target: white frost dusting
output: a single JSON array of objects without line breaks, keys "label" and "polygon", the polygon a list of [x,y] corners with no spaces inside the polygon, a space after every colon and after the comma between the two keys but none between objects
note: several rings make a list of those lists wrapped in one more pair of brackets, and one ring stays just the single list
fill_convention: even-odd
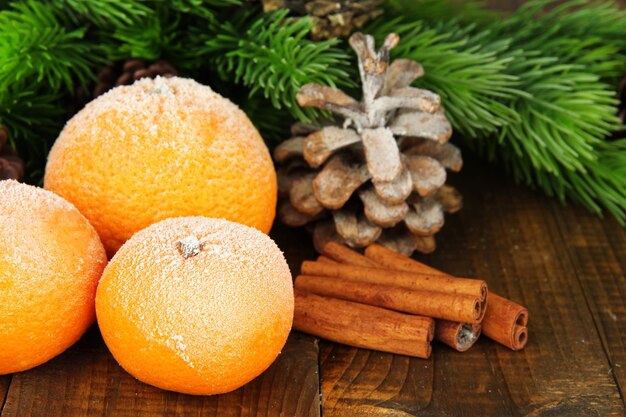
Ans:
[{"label": "white frost dusting", "polygon": [[[293,307],[293,291],[290,271],[280,250],[268,236],[250,227],[220,219],[200,217],[181,217],[164,220],[137,233],[122,247],[111,261],[111,265],[124,259],[133,265],[125,277],[106,277],[112,280],[107,284],[115,287],[119,314],[135,322],[147,339],[165,345],[189,365],[203,371],[210,369],[211,374],[228,374],[236,368],[244,356],[254,352],[254,346],[246,348],[241,341],[265,343],[263,335],[281,328],[288,335],[292,317],[283,315],[286,306]],[[204,243],[198,255],[187,258],[183,257],[177,247],[177,242],[191,234]],[[165,314],[157,315],[152,312],[157,305]],[[205,271],[201,279],[196,279],[199,270]],[[152,294],[151,299],[138,294]]]}]

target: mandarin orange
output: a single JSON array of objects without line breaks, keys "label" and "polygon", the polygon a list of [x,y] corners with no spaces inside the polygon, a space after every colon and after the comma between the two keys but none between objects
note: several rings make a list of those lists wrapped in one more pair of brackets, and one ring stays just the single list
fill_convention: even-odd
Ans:
[{"label": "mandarin orange", "polygon": [[191,394],[216,394],[234,390],[261,374],[275,359],[284,345],[292,325],[294,302],[291,275],[282,253],[268,236],[250,227],[220,219],[200,217],[183,217],[164,220],[137,233],[124,244],[108,264],[98,287],[96,299],[97,318],[104,341],[115,358],[124,369],[141,381],[168,390]]},{"label": "mandarin orange", "polygon": [[97,284],[107,260],[105,251],[95,230],[78,210],[68,202],[48,191],[9,180],[0,182],[0,278],[0,375],[26,370],[41,364],[61,353],[78,340],[95,319],[95,296]]},{"label": "mandarin orange", "polygon": [[196,215],[223,218],[248,225],[267,233],[271,228],[275,214],[277,193],[275,172],[268,149],[247,116],[231,102],[215,93],[208,87],[186,78],[141,79],[130,86],[118,87],[92,101],[68,122],[50,152],[45,174],[44,186],[70,201],[87,217],[97,230],[110,256],[134,233],[164,218]]}]

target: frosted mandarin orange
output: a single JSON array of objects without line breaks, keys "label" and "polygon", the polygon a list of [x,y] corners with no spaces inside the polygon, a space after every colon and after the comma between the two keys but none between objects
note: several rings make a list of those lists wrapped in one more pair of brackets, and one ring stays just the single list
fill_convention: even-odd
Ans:
[{"label": "frosted mandarin orange", "polygon": [[97,318],[105,343],[121,366],[141,381],[164,389],[190,394],[216,394],[234,390],[261,374],[275,359],[284,345],[292,325],[294,302],[291,275],[282,253],[268,236],[250,227],[220,219],[200,217],[182,217],[164,220],[137,233],[124,244],[108,264],[98,287],[96,299]]},{"label": "frosted mandarin orange", "polygon": [[48,191],[13,181],[0,181],[0,279],[0,374],[23,371],[41,364],[60,354],[78,340],[95,319],[94,301],[97,284],[107,261],[105,251],[96,232],[86,219],[68,202]]},{"label": "frosted mandarin orange", "polygon": [[170,217],[199,215],[226,219],[248,225],[268,233],[273,222],[276,206],[276,175],[267,147],[247,116],[232,103],[207,87],[187,78],[142,79],[131,86],[118,87],[92,101],[68,122],[50,152],[46,169],[44,187],[57,193],[73,203],[91,222],[99,234],[110,256],[134,233],[156,222]]}]

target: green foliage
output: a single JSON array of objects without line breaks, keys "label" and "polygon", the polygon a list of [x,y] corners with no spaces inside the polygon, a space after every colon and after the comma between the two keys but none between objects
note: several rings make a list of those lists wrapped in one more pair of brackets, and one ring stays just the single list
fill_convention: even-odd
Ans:
[{"label": "green foliage", "polygon": [[[612,81],[626,73],[625,42],[619,34],[623,34],[626,23],[626,12],[620,11],[613,2],[586,2],[575,0],[558,5],[552,0],[533,0],[509,17],[481,23],[480,28],[458,25],[464,18],[462,9],[454,22],[443,25],[439,22],[408,22],[401,16],[398,27],[406,49],[395,52],[425,63],[426,75],[420,82],[442,95],[442,101],[455,128],[465,136],[465,140],[481,154],[504,165],[518,181],[541,188],[547,194],[578,201],[598,214],[605,209],[623,223],[626,218],[626,176],[620,164],[626,163],[626,151],[623,141],[609,142],[605,138],[620,127],[615,112],[616,100]],[[444,41],[459,40],[453,51],[456,56],[470,55],[463,60],[469,63],[464,71],[460,58],[457,71],[449,71],[454,65],[433,67],[435,60],[424,53],[424,44],[416,35],[423,36],[424,28],[438,32]],[[480,51],[494,52],[493,59],[501,64],[494,74],[507,80],[504,88],[492,74],[480,71],[491,63]],[[383,26],[372,28],[379,37],[394,28]],[[440,73],[429,79],[429,65]],[[471,119],[474,107],[484,117]],[[458,70],[468,78],[459,81]],[[498,125],[489,124],[490,119],[499,121]],[[431,49],[438,52],[441,42]],[[467,109],[459,108],[465,102]],[[472,124],[466,120],[479,121]]]},{"label": "green foliage", "polygon": [[31,182],[36,182],[41,178],[47,155],[51,142],[63,124],[64,109],[58,106],[55,95],[34,89],[23,83],[17,83],[0,92],[0,120],[8,129],[10,145],[14,147],[26,162],[28,178]]},{"label": "green foliage", "polygon": [[184,32],[180,30],[182,16],[171,9],[161,7],[132,25],[122,25],[116,28],[111,32],[105,31],[101,32],[101,38],[106,46],[107,58],[114,61],[126,59],[130,57],[154,60],[161,58],[175,62],[179,67],[184,68],[192,67],[197,65],[197,60],[188,54],[190,45],[185,44]]},{"label": "green foliage", "polygon": [[169,3],[169,7],[180,12],[189,14],[212,20],[215,19],[215,12],[214,8],[218,7],[237,6],[242,5],[243,0],[171,0]]},{"label": "green foliage", "polygon": [[260,93],[277,109],[286,108],[297,118],[308,121],[314,119],[316,114],[312,109],[299,107],[295,99],[296,93],[305,83],[319,83],[333,86],[350,84],[347,70],[349,57],[345,50],[337,48],[338,40],[315,42],[306,38],[314,24],[307,19],[291,19],[286,17],[288,11],[281,11],[256,18],[248,11],[240,10],[220,24],[214,24],[211,28],[216,34],[207,41],[203,52],[210,56],[210,62],[224,80],[232,79],[250,89],[250,98]]},{"label": "green foliage", "polygon": [[[393,56],[414,59],[423,65],[426,73],[415,84],[439,93],[450,120],[470,146],[489,159],[504,165],[518,181],[543,189],[547,194],[578,201],[597,213],[606,210],[623,222],[626,218],[626,140],[605,140],[620,127],[615,116],[615,84],[626,72],[626,14],[612,1],[565,0],[531,0],[510,16],[486,10],[480,2],[455,0],[388,0],[385,15],[365,28],[380,41],[389,32],[397,32],[402,39]],[[66,110],[76,85],[86,85],[88,90],[96,72],[109,60],[123,60],[133,57],[151,60],[165,58],[185,74],[209,85],[242,106],[270,144],[285,136],[293,118],[311,122],[320,112],[299,108],[294,97],[302,85],[312,82],[353,90],[358,79],[353,54],[345,42],[338,40],[315,42],[308,37],[313,21],[289,18],[286,11],[263,15],[258,4],[237,0],[29,0],[18,2],[0,0],[0,123],[8,127],[11,142],[27,162],[30,180],[36,182],[42,173],[47,150],[67,117]]]},{"label": "green foliage", "polygon": [[103,27],[131,25],[151,13],[151,9],[144,4],[144,2],[135,0],[100,0],[96,1],[84,0],[52,0],[49,4],[55,7],[60,13],[64,13],[72,20],[74,24],[78,24],[84,20],[91,22],[96,26]]},{"label": "green foliage", "polygon": [[396,32],[402,40],[392,52],[393,57],[410,58],[422,64],[426,74],[417,81],[417,85],[436,91],[441,97],[448,116],[455,127],[468,136],[475,136],[483,132],[496,133],[504,126],[519,120],[519,114],[505,102],[525,93],[518,88],[519,78],[507,71],[514,57],[502,56],[509,48],[509,41],[482,43],[480,40],[489,34],[483,33],[471,35],[470,31],[451,24],[429,27],[422,21],[410,22],[403,18],[398,18],[382,23],[378,21],[367,30],[380,42],[387,33]]},{"label": "green foliage", "polygon": [[487,9],[483,1],[467,0],[389,0],[386,4],[386,10],[388,15],[401,16],[407,21],[413,22],[421,20],[425,20],[433,22],[447,22],[451,21],[458,23],[483,26],[494,22],[501,17],[497,12]]},{"label": "green foliage", "polygon": [[0,38],[0,91],[4,91],[12,84],[23,81],[42,83],[57,91],[63,87],[68,90],[73,90],[75,80],[82,84],[86,83],[90,76],[90,66],[99,61],[93,54],[97,45],[84,39],[85,28],[67,28],[55,13],[53,7],[34,1],[27,1],[13,4],[11,9],[0,11],[0,27],[2,31]]}]

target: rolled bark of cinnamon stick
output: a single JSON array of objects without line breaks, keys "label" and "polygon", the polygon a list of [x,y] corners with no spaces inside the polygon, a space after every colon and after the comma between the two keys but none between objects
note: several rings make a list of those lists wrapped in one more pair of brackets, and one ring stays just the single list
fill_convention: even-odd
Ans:
[{"label": "rolled bark of cinnamon stick", "polygon": [[[446,277],[456,279],[468,279],[466,278],[457,278],[451,275],[425,264],[411,258],[395,252],[379,244],[370,244],[365,250],[365,256],[374,261],[383,267],[403,271],[431,275],[439,277]],[[487,284],[482,289],[481,300],[485,303],[488,293]]]},{"label": "rolled bark of cinnamon stick", "polygon": [[375,243],[368,246],[365,250],[365,256],[383,267],[399,270],[433,275],[438,276],[451,276],[451,275],[422,263],[404,255],[395,252],[381,245]]},{"label": "rolled bark of cinnamon stick", "polygon": [[303,291],[325,296],[347,300],[417,315],[466,323],[479,323],[484,317],[484,305],[478,297],[470,295],[418,290],[395,286],[365,282],[356,283],[345,278],[301,275],[295,279],[295,288]]},{"label": "rolled bark of cinnamon stick", "polygon": [[350,249],[347,247],[336,242],[329,242],[322,248],[322,254],[340,263],[369,267],[379,267],[378,263],[355,251]]},{"label": "rolled bark of cinnamon stick", "polygon": [[528,310],[524,307],[510,300],[504,298],[494,293],[490,293],[488,301],[487,311],[482,323],[482,331],[484,335],[508,347],[513,350],[520,350],[525,346],[528,340],[528,331],[527,327],[528,319]]},{"label": "rolled bark of cinnamon stick", "polygon": [[[482,333],[486,336],[514,350],[520,350],[526,345],[528,338],[528,331],[527,327],[528,317],[528,310],[520,305],[504,298],[492,292],[489,292],[485,316],[482,323]],[[451,276],[443,272],[410,258],[392,251],[378,244],[372,244],[365,249],[365,256],[386,267],[411,272],[429,273],[438,276]]]},{"label": "rolled bark of cinnamon stick", "polygon": [[429,318],[405,314],[381,308],[313,294],[295,289],[295,308],[293,325],[294,329],[328,340],[356,347],[382,351],[422,358],[428,358],[432,352],[430,343],[434,335],[434,320]]},{"label": "rolled bark of cinnamon stick", "polygon": [[329,263],[333,264],[337,262],[330,258],[322,255],[320,256],[316,259],[318,262]]},{"label": "rolled bark of cinnamon stick", "polygon": [[435,331],[435,339],[447,345],[460,352],[465,352],[475,344],[481,333],[481,325],[477,324],[463,323],[445,320],[436,320]]},{"label": "rolled bark of cinnamon stick", "polygon": [[463,278],[456,278],[449,276],[410,272],[394,269],[384,269],[342,264],[334,264],[311,261],[303,261],[300,272],[305,275],[335,277],[360,282],[365,282],[403,287],[410,289],[472,295],[484,301],[488,290],[486,283],[482,280]]}]

